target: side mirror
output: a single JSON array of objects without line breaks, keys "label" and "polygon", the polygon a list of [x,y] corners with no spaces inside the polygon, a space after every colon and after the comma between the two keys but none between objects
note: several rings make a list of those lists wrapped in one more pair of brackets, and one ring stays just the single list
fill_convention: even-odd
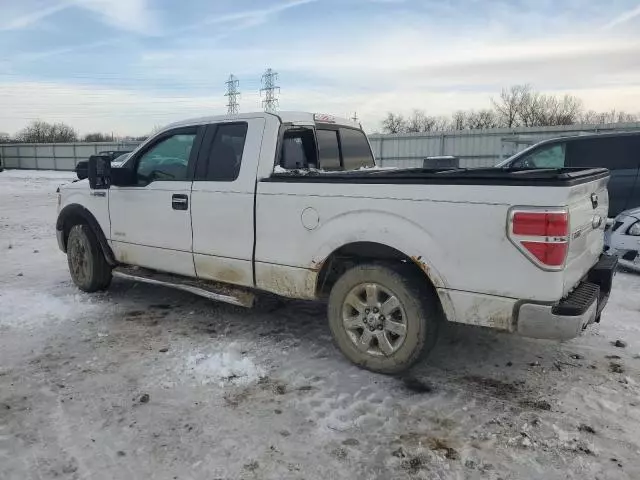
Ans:
[{"label": "side mirror", "polygon": [[111,184],[111,160],[109,156],[94,155],[88,158],[88,176],[91,189],[109,189]]}]

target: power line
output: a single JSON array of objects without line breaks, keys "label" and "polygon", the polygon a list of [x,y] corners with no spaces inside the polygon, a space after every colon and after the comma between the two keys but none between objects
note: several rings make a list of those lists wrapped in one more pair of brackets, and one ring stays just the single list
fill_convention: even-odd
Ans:
[{"label": "power line", "polygon": [[239,82],[233,74],[230,74],[229,79],[225,82],[227,86],[227,93],[224,95],[228,97],[228,114],[233,115],[238,114],[238,106],[239,108],[238,97],[240,96],[239,87]]},{"label": "power line", "polygon": [[279,105],[279,101],[276,95],[280,93],[280,87],[275,84],[278,78],[278,74],[269,67],[261,77],[262,83],[262,87],[259,94],[265,93],[265,97],[262,103],[265,112],[275,112]]}]

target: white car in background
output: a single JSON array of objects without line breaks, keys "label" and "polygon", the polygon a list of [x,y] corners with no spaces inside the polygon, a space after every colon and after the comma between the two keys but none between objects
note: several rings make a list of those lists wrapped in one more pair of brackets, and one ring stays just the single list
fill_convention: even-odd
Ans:
[{"label": "white car in background", "polygon": [[640,272],[640,259],[638,254],[640,249],[640,207],[622,212],[616,217],[612,226],[605,232],[605,252],[610,255],[614,255],[619,257],[619,264],[626,268]]}]

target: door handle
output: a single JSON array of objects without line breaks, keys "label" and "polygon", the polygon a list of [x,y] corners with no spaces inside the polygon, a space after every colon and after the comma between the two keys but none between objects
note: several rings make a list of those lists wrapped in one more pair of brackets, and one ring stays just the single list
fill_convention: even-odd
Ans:
[{"label": "door handle", "polygon": [[175,210],[188,210],[188,196],[185,194],[173,194],[172,197],[172,208]]}]

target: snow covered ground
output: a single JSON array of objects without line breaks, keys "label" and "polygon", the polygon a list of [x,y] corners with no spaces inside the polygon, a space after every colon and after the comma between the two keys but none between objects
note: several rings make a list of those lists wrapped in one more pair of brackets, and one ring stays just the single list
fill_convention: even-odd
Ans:
[{"label": "snow covered ground", "polygon": [[[64,255],[57,249],[54,230],[57,184],[72,179],[72,173],[9,171],[0,173],[0,479],[325,479],[640,479],[640,276],[620,272],[601,324],[590,328],[582,337],[562,344],[530,340],[469,327],[448,325],[432,355],[404,378],[384,377],[352,367],[333,347],[321,305],[293,302],[269,313],[218,304],[180,291],[116,280],[108,292],[96,295],[81,294],[70,282]],[[611,343],[621,339],[627,348],[617,348]]]}]

